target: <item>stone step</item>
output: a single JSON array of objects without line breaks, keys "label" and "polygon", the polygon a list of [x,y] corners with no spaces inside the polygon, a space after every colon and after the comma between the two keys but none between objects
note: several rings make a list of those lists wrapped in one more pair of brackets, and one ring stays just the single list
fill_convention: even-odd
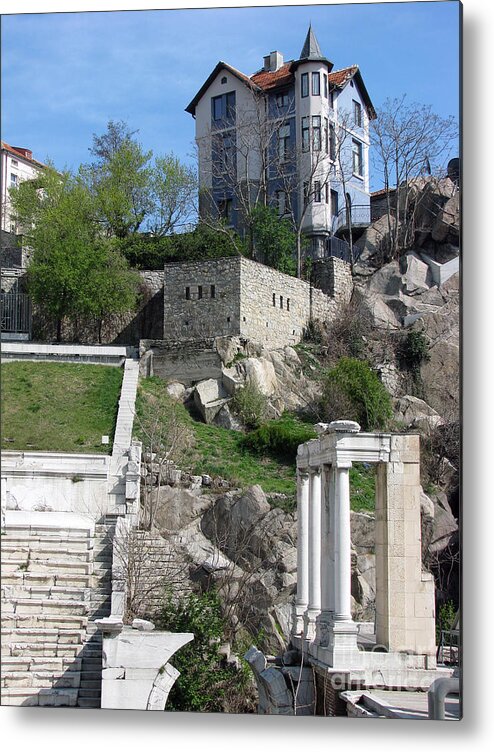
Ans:
[{"label": "stone step", "polygon": [[89,602],[92,593],[89,587],[68,587],[44,585],[12,585],[2,584],[1,590],[3,599],[22,599],[37,600],[60,601]]},{"label": "stone step", "polygon": [[91,561],[79,561],[56,558],[36,559],[32,558],[28,560],[25,558],[16,559],[12,558],[1,562],[2,579],[6,575],[14,572],[23,571],[33,573],[45,573],[48,569],[50,572],[64,570],[63,574],[83,574],[87,575],[92,573],[93,565]]},{"label": "stone step", "polygon": [[56,599],[20,598],[11,598],[7,601],[2,601],[1,607],[2,615],[14,615],[18,616],[25,615],[52,615],[69,616],[73,617],[87,614],[89,603],[84,601],[69,600],[60,598]]},{"label": "stone step", "polygon": [[[89,690],[95,693],[101,693],[101,675],[94,679],[83,678],[81,677],[79,686],[82,692],[83,691]],[[95,671],[91,673],[96,673]]]},{"label": "stone step", "polygon": [[60,633],[59,640],[63,641],[62,639],[66,631],[80,630],[84,630],[88,620],[88,616],[79,616],[52,614],[47,613],[37,614],[1,614],[2,630],[8,629],[17,631],[21,629],[33,629],[37,630],[46,629],[58,629]]},{"label": "stone step", "polygon": [[100,664],[99,670],[95,668],[91,670],[87,670],[86,668],[82,668],[80,672],[81,676],[81,682],[80,686],[86,686],[85,682],[98,682],[101,684],[102,673],[101,675],[102,668]]},{"label": "stone step", "polygon": [[92,698],[82,697],[78,696],[77,707],[82,708],[100,708],[101,704],[101,698]]},{"label": "stone step", "polygon": [[27,562],[36,561],[41,561],[55,558],[60,561],[60,565],[67,561],[68,563],[76,561],[88,562],[92,559],[93,553],[91,549],[79,550],[71,550],[70,544],[64,543],[57,547],[53,545],[38,549],[25,545],[15,548],[5,548],[2,545],[2,562],[14,559],[20,559]]},{"label": "stone step", "polygon": [[2,573],[2,586],[16,586],[28,588],[31,587],[64,587],[81,589],[90,588],[91,575],[57,573],[56,571],[49,571],[31,572],[23,570],[17,570],[6,574]]},{"label": "stone step", "polygon": [[55,526],[36,526],[16,524],[9,524],[5,530],[5,534],[1,537],[6,539],[15,535],[35,537],[52,537],[56,539],[63,537],[68,538],[91,538],[95,535],[91,529],[69,528],[63,528]]},{"label": "stone step", "polygon": [[14,657],[6,656],[2,658],[2,670],[15,672],[18,671],[26,673],[31,671],[36,672],[45,671],[57,673],[63,673],[66,671],[77,671],[81,672],[82,661],[81,657],[74,658],[68,657],[18,656]]},{"label": "stone step", "polygon": [[25,548],[33,550],[56,549],[63,547],[69,548],[74,551],[83,551],[92,550],[94,543],[94,539],[89,537],[57,538],[53,536],[39,536],[35,537],[28,535],[22,535],[4,535],[1,539],[1,544],[2,554],[7,551],[13,549],[25,550]]},{"label": "stone step", "polygon": [[74,707],[77,705],[78,689],[65,688],[63,689],[51,689],[27,687],[21,688],[12,688],[2,691],[2,705],[11,706],[47,706]]},{"label": "stone step", "polygon": [[2,673],[2,688],[23,687],[51,688],[56,684],[56,688],[78,688],[80,685],[80,671],[53,672],[47,671],[31,671],[27,672],[17,671],[4,671]]},{"label": "stone step", "polygon": [[70,660],[74,660],[78,658],[82,649],[82,644],[60,644],[55,641],[48,642],[44,641],[38,642],[13,642],[6,646],[2,644],[2,662],[9,657],[23,657],[27,655],[33,659],[41,659],[66,658]]},{"label": "stone step", "polygon": [[79,688],[78,695],[80,699],[85,698],[91,698],[96,699],[101,698],[101,689],[89,689]]}]

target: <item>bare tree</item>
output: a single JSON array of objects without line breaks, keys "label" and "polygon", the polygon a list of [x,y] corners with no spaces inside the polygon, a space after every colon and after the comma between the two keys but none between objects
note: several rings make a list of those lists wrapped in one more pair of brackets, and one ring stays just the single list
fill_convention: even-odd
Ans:
[{"label": "bare tree", "polygon": [[377,117],[371,124],[371,136],[376,168],[380,171],[385,189],[391,257],[395,257],[412,239],[413,223],[409,222],[410,204],[412,193],[413,180],[421,176],[437,174],[442,169],[444,174],[444,163],[459,134],[456,121],[453,117],[443,118],[434,113],[430,106],[413,103],[408,104],[404,95],[399,99],[388,99],[377,113]]}]

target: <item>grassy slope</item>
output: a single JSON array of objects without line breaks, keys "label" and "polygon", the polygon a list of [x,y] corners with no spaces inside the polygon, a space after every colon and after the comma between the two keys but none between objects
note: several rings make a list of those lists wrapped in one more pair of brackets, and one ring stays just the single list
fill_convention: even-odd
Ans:
[{"label": "grassy slope", "polygon": [[[3,363],[1,367],[1,420],[2,450],[24,450],[111,453],[111,444],[115,427],[119,396],[123,373],[119,368],[99,365],[20,361]],[[110,445],[101,445],[101,435],[110,435]]]},{"label": "grassy slope", "polygon": [[[296,492],[295,461],[285,462],[274,456],[262,455],[252,452],[242,446],[242,434],[237,432],[195,421],[180,403],[175,408],[178,418],[190,428],[194,437],[194,446],[176,462],[181,469],[189,470],[194,474],[207,474],[224,478],[241,487],[259,484],[266,493],[281,493],[287,496],[287,503],[282,505],[287,509],[295,506]],[[356,465],[351,471],[351,506],[354,511],[372,511],[374,507],[374,471],[372,466]],[[165,383],[156,378],[141,379],[137,407],[138,417],[143,409],[145,395],[150,393],[166,403],[170,401],[165,391]],[[139,417],[135,424],[135,433],[140,439],[139,422]]]}]

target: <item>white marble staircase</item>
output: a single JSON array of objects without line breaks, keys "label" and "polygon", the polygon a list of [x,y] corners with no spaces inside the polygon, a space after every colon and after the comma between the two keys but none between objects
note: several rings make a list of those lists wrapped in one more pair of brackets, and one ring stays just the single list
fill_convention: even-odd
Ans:
[{"label": "white marble staircase", "polygon": [[2,684],[1,697],[3,705],[35,705],[99,707],[101,687],[101,638],[91,620],[109,613],[111,582],[111,559],[108,555],[108,541],[113,523],[95,526],[91,519],[57,513],[18,513],[9,511],[1,539],[2,557]]}]

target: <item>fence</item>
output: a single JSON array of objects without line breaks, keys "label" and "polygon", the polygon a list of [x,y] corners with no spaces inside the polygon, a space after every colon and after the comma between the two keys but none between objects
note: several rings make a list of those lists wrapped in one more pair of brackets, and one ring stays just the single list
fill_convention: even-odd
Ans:
[{"label": "fence", "polygon": [[32,311],[31,300],[29,296],[23,293],[0,293],[0,306],[1,332],[7,334],[22,334],[31,336],[32,318]]}]

